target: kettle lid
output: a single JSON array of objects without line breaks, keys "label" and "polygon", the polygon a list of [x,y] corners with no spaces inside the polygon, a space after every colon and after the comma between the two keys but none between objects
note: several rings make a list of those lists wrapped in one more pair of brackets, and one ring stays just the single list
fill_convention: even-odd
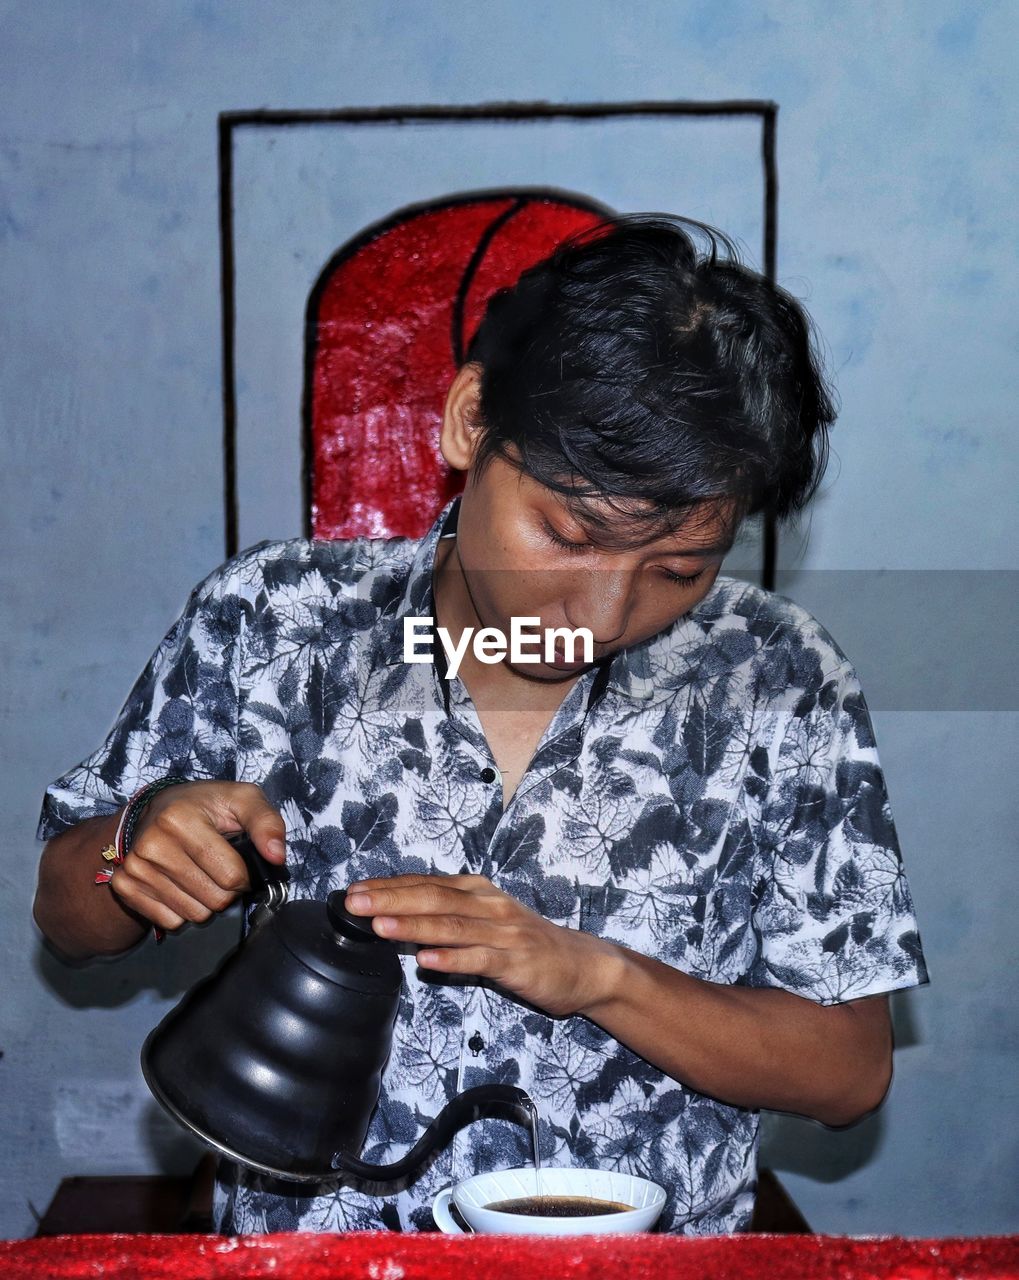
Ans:
[{"label": "kettle lid", "polygon": [[373,932],[370,918],[352,915],[345,906],[345,890],[329,893],[325,903],[315,900],[290,901],[274,915],[272,922],[283,943],[296,958],[319,975],[340,986],[368,994],[393,993],[401,987],[402,970],[396,945]]}]

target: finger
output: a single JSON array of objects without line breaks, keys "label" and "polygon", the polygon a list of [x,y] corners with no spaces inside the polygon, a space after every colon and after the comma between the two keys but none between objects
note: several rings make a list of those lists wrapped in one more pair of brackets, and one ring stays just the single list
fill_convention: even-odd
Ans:
[{"label": "finger", "polygon": [[116,869],[110,882],[110,887],[125,910],[165,931],[174,931],[187,922],[164,904],[149,896],[138,882],[132,879],[121,869]]},{"label": "finger", "polygon": [[214,829],[202,826],[170,837],[154,826],[142,835],[127,856],[124,864],[132,874],[138,873],[141,880],[148,879],[139,869],[144,866],[151,867],[167,878],[183,894],[193,899],[212,912],[224,911],[249,886],[248,873],[242,858]]},{"label": "finger", "polygon": [[[121,870],[129,877],[134,891],[142,898],[147,898],[167,909],[182,920],[193,923],[204,923],[211,918],[213,911],[200,901],[181,889],[169,878],[151,864],[139,863],[129,870],[126,864]],[[128,891],[126,883],[123,889],[116,889],[125,897]]]},{"label": "finger", "polygon": [[[347,887],[348,894],[355,891],[366,891],[378,888],[389,888],[402,886],[413,887],[428,884],[440,877],[420,874],[410,874],[400,876],[371,878],[352,882]],[[441,877],[444,880],[450,880],[454,877]]]},{"label": "finger", "polygon": [[372,919],[373,930],[379,935],[388,939],[405,942],[414,942],[431,946],[463,947],[484,943],[491,945],[492,923],[487,920],[456,915],[414,916],[409,917],[377,916]]},{"label": "finger", "polygon": [[490,880],[481,876],[470,874],[447,875],[439,873],[430,874],[411,874],[389,877],[372,878],[353,882],[347,888],[347,893],[373,890],[377,888],[410,887],[439,883],[443,885],[464,890],[494,888]]},{"label": "finger", "polygon": [[480,946],[459,948],[430,948],[418,951],[416,959],[419,967],[431,971],[463,974],[490,978],[498,980],[500,969],[496,956],[487,948]]},{"label": "finger", "polygon": [[110,881],[110,887],[125,907],[132,912],[167,932],[175,931],[187,923],[187,918],[179,914],[158,898],[150,895],[143,884],[126,873],[123,867],[117,867]]},{"label": "finger", "polygon": [[393,888],[378,887],[367,891],[348,892],[344,904],[353,914],[401,916],[408,915],[455,915],[482,916],[486,914],[486,903],[479,897],[443,883],[436,878],[430,878],[417,885],[406,886],[397,882]]},{"label": "finger", "polygon": [[237,784],[233,794],[231,807],[236,818],[260,854],[273,864],[282,865],[286,854],[286,827],[282,815],[269,802],[260,787],[253,784]]}]

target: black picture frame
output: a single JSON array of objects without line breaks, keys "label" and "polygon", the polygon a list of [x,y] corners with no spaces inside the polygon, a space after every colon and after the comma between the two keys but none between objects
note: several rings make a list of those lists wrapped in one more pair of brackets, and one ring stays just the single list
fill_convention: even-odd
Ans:
[{"label": "black picture frame", "polygon": [[[238,551],[238,499],[237,488],[236,301],[233,162],[235,134],[242,129],[343,125],[349,127],[487,121],[508,124],[569,119],[585,120],[630,117],[756,117],[760,120],[763,187],[763,275],[775,281],[777,258],[778,186],[776,147],[778,105],[772,101],[735,99],[718,101],[669,100],[587,103],[508,102],[470,105],[410,105],[363,108],[230,110],[218,115],[218,160],[222,319],[223,438],[225,550],[228,558]],[[775,519],[767,514],[763,520],[761,582],[766,589],[774,590],[777,555],[777,533]]]}]

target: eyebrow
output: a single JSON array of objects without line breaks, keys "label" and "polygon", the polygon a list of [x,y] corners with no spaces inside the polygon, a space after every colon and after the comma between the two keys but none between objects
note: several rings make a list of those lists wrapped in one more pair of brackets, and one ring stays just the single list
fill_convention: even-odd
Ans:
[{"label": "eyebrow", "polygon": [[[705,559],[718,555],[725,555],[731,550],[735,541],[731,539],[719,543],[687,549],[664,549],[656,554],[667,556],[692,557]],[[572,519],[580,528],[593,546],[611,549],[613,545],[613,540],[606,541],[599,538],[586,521],[574,515]],[[637,547],[647,544],[636,543]]]},{"label": "eyebrow", "polygon": [[[588,513],[572,508],[570,504],[561,500],[557,503],[559,513],[578,526],[583,534],[593,546],[610,550],[614,548],[626,549],[631,545],[637,548],[648,544],[625,539],[599,538],[598,530],[610,529],[610,525],[596,517],[593,521]],[[662,550],[656,554],[667,556],[707,559],[717,555],[725,556],[735,544],[735,537],[731,536],[719,542],[685,550]],[[541,511],[542,516],[548,520],[547,513]]]},{"label": "eyebrow", "polygon": [[719,554],[723,555],[732,549],[733,542],[686,550],[664,551],[659,554],[676,556],[708,558]]}]

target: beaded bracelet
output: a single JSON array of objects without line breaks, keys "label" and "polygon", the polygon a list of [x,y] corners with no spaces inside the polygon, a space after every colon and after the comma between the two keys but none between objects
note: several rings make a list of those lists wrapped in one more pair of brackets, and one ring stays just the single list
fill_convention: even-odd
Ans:
[{"label": "beaded bracelet", "polygon": [[125,809],[123,814],[117,849],[121,859],[125,858],[131,847],[138,824],[143,811],[160,792],[170,787],[187,781],[187,779],[173,776],[168,776],[157,780],[140,789],[131,799]]},{"label": "beaded bracelet", "polygon": [[[121,865],[126,855],[124,840],[125,825],[128,814],[135,799],[139,798],[147,788],[142,788],[130,799],[121,812],[121,817],[112,844],[105,846],[101,851],[101,855],[106,862],[115,865]],[[96,873],[95,884],[109,883],[114,872],[111,867]]]},{"label": "beaded bracelet", "polygon": [[[115,865],[121,865],[130,849],[142,812],[161,790],[188,780],[176,777],[164,777],[144,786],[133,795],[123,810],[113,843],[103,848],[101,855],[108,862]],[[99,872],[96,877],[95,883],[108,883],[112,877],[113,871],[107,868]]]},{"label": "beaded bracelet", "polygon": [[[113,843],[104,847],[101,851],[102,858],[111,865],[102,869],[95,875],[94,884],[109,884],[112,879],[115,866],[122,865],[131,845],[142,813],[149,803],[164,789],[189,780],[181,777],[168,776],[145,785],[132,796],[123,810]],[[161,943],[165,935],[164,931],[154,926],[156,941]]]}]

